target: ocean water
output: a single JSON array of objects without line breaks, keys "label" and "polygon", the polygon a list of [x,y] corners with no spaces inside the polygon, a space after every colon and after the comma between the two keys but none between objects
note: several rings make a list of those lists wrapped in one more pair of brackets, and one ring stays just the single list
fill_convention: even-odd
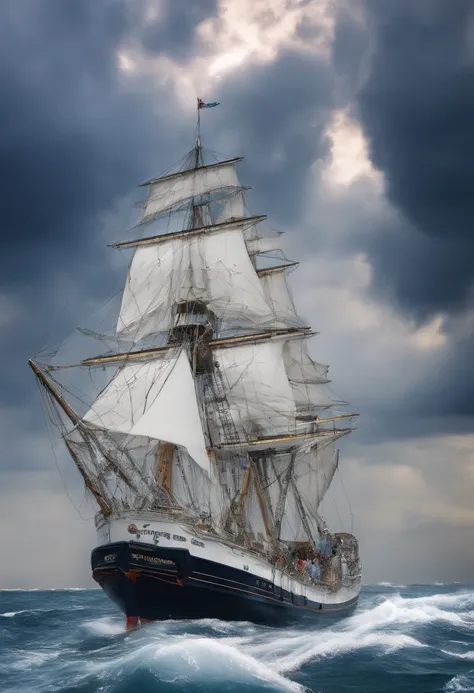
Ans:
[{"label": "ocean water", "polygon": [[117,693],[186,692],[221,693],[271,691],[334,693],[408,693],[474,691],[474,587],[462,585],[391,585],[387,583],[364,588],[357,612],[352,616],[321,628],[311,620],[290,628],[266,627],[245,622],[233,623],[216,620],[170,621],[151,624],[131,633],[124,633],[124,618],[99,590],[0,591],[0,693]]}]

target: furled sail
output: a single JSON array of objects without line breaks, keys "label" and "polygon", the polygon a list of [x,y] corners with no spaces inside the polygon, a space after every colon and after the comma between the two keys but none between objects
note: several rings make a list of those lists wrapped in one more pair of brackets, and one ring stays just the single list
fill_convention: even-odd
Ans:
[{"label": "furled sail", "polygon": [[161,440],[185,447],[196,463],[209,473],[210,465],[203,434],[193,378],[185,350],[181,349],[176,353],[144,362],[127,364],[120,368],[109,384],[100,394],[83,418],[85,422],[108,431],[124,433],[134,436],[144,436],[156,440]]},{"label": "furled sail", "polygon": [[192,198],[223,188],[241,187],[235,169],[235,163],[241,159],[233,159],[207,166],[203,166],[156,179],[149,182],[149,195],[145,205],[143,221],[147,221],[179,205]]},{"label": "furled sail", "polygon": [[173,325],[176,306],[179,302],[195,300],[204,302],[218,318],[229,320],[247,320],[258,326],[268,324],[273,320],[272,309],[268,304],[256,273],[247,252],[243,235],[243,225],[232,222],[223,227],[209,227],[209,232],[169,239],[155,244],[138,247],[133,258],[124,291],[117,329],[117,334],[138,340],[148,335],[170,329]]}]

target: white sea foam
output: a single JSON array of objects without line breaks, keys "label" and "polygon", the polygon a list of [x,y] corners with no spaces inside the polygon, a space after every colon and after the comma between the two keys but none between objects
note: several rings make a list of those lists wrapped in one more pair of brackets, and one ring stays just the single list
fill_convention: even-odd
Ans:
[{"label": "white sea foam", "polygon": [[98,635],[107,635],[112,636],[124,633],[124,619],[119,620],[115,618],[107,617],[99,619],[84,622],[82,626],[91,632]]},{"label": "white sea foam", "polygon": [[385,600],[373,608],[359,613],[333,627],[301,633],[301,630],[283,631],[269,638],[232,638],[233,645],[251,653],[255,657],[274,667],[282,674],[297,670],[307,662],[321,658],[334,657],[349,652],[369,648],[376,648],[387,654],[401,648],[428,647],[423,642],[406,632],[408,628],[439,621],[471,628],[474,624],[473,612],[457,613],[446,607],[464,607],[473,601],[473,595],[468,593],[455,595],[438,595],[408,599],[397,595]]},{"label": "white sea foam", "polygon": [[[358,614],[353,618],[356,625],[368,629],[407,624],[425,624],[437,621],[445,621],[456,625],[469,624],[472,620],[469,614],[461,614],[438,607],[460,605],[461,598],[455,599],[453,595],[436,595],[432,597],[406,599],[396,594],[372,609]],[[468,600],[473,601],[470,595]]]},{"label": "white sea foam", "polygon": [[[28,613],[43,613],[52,612],[56,609],[34,608],[36,609],[24,609],[16,611],[0,613],[0,617],[7,618],[12,618],[18,615]],[[87,608],[84,606],[80,606],[76,605],[68,607],[68,610],[71,611],[85,610]]]},{"label": "white sea foam", "polygon": [[25,609],[11,612],[7,612],[0,614],[0,617],[8,618],[12,618],[20,614],[27,613],[35,613],[51,611],[51,609],[44,609],[39,608],[35,609]]},{"label": "white sea foam", "polygon": [[450,656],[457,658],[468,660],[474,660],[474,651],[468,651],[464,653],[450,652],[452,651],[442,649],[441,652]]},{"label": "white sea foam", "polygon": [[[119,616],[99,618],[83,622],[78,637],[82,643],[94,635],[109,636],[107,644],[91,651],[85,659],[80,648],[58,646],[55,651],[52,643],[39,652],[26,652],[18,659],[17,668],[32,672],[39,669],[70,686],[77,685],[82,681],[100,679],[104,687],[112,687],[123,678],[145,669],[160,682],[177,682],[227,686],[226,682],[246,684],[250,682],[294,693],[301,693],[304,689],[292,679],[303,666],[333,659],[343,663],[345,654],[370,650],[377,656],[384,657],[397,650],[415,651],[423,647],[429,656],[434,646],[424,642],[424,624],[444,623],[466,632],[466,643],[445,645],[444,655],[468,662],[474,659],[474,652],[469,642],[474,624],[474,594],[461,590],[456,594],[444,594],[407,598],[395,593],[377,597],[378,603],[370,608],[356,612],[354,616],[322,628],[312,628],[309,621],[302,627],[280,629],[266,628],[249,623],[231,623],[214,619],[157,622],[130,633],[124,633],[124,618]],[[462,688],[464,680],[454,677],[445,692],[453,693],[474,688]],[[54,652],[62,652],[58,662],[48,663]],[[3,616],[9,618],[19,612],[6,612]]]},{"label": "white sea foam", "polygon": [[402,584],[396,584],[384,581],[377,583],[377,586],[394,589],[406,589],[407,587],[406,585]]},{"label": "white sea foam", "polygon": [[444,689],[445,693],[472,693],[474,686],[474,678],[472,675],[471,671],[468,675],[457,675],[450,680],[446,685]]},{"label": "white sea foam", "polygon": [[42,590],[42,591],[65,592],[84,592],[95,591],[99,591],[102,589],[99,587],[91,587],[87,588],[83,587],[64,587],[60,588],[51,588],[46,590]]},{"label": "white sea foam", "polygon": [[94,673],[102,678],[113,677],[119,669],[124,668],[130,673],[144,666],[161,681],[169,683],[178,680],[195,682],[204,680],[208,685],[213,682],[257,680],[293,693],[299,693],[304,690],[302,686],[286,678],[273,666],[253,656],[243,648],[237,646],[229,639],[223,638],[219,639],[184,635],[177,636],[171,641],[166,635],[166,629],[154,628],[154,636],[143,639],[143,630],[132,634],[127,642],[127,653],[122,652],[116,658],[105,661],[90,662],[89,666]]},{"label": "white sea foam", "polygon": [[34,667],[42,665],[52,660],[55,660],[61,657],[61,651],[32,651],[18,650],[16,653],[17,657],[11,665],[11,668],[18,670],[30,669]]},{"label": "white sea foam", "polygon": [[176,659],[180,660],[180,672],[188,678],[192,675],[193,680],[204,675],[209,682],[209,674],[212,670],[212,678],[220,680],[234,680],[257,679],[275,685],[284,690],[293,691],[299,691],[303,690],[300,685],[284,677],[279,669],[255,657],[244,648],[240,649],[230,642],[208,638],[186,638],[168,645],[164,644],[159,647],[154,654],[154,660],[159,666],[161,672],[171,669],[170,673],[176,672]]},{"label": "white sea foam", "polygon": [[[474,595],[470,593],[460,593],[453,595],[436,595],[414,598],[405,598],[397,594],[385,599],[375,606],[326,628],[311,630],[309,623],[304,631],[300,628],[279,630],[258,628],[249,622],[236,624],[213,620],[179,622],[171,621],[152,624],[127,636],[127,654],[121,653],[117,660],[95,663],[105,675],[104,668],[111,673],[120,663],[134,669],[144,664],[155,673],[160,680],[173,681],[178,677],[188,682],[205,676],[207,680],[240,680],[251,677],[286,690],[301,690],[299,686],[287,678],[307,663],[330,658],[336,658],[350,652],[373,649],[384,655],[406,648],[429,648],[415,632],[411,634],[409,630],[428,623],[442,622],[470,628],[474,625],[473,614],[454,611],[474,605]],[[88,622],[88,627],[95,632],[113,634],[123,631],[123,624],[109,619]],[[206,634],[203,638],[203,630],[213,633],[218,637]],[[472,654],[466,653],[463,658],[470,659]]]}]

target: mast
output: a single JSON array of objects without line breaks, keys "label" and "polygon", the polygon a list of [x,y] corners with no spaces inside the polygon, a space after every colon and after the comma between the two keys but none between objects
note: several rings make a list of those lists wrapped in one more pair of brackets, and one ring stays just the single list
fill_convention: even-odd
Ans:
[{"label": "mast", "polygon": [[[50,378],[46,377],[42,371],[31,358],[28,362],[38,380],[41,384],[57,403],[72,423],[76,426],[80,423],[80,418],[68,403]],[[84,466],[78,457],[67,440],[65,440],[66,446],[68,450],[73,458],[86,486],[95,498],[101,510],[106,517],[112,512],[110,506],[104,498],[100,489],[87,472]]]},{"label": "mast", "polygon": [[260,480],[258,476],[258,469],[255,460],[251,459],[252,475],[261,514],[267,538],[269,541],[273,541],[274,537],[266,506],[266,502],[263,491],[261,487]]},{"label": "mast", "polygon": [[173,462],[175,447],[172,443],[160,443],[157,450],[155,480],[158,486],[161,486],[172,498],[172,484]]},{"label": "mast", "polygon": [[196,133],[195,156],[195,163],[194,168],[196,169],[199,167],[201,155],[201,148],[200,125],[200,100],[201,99],[197,98],[197,126]]},{"label": "mast", "polygon": [[197,98],[197,122],[196,135],[195,158],[195,168],[198,168],[199,164],[200,152],[201,148],[200,135],[200,100],[201,99]]},{"label": "mast", "polygon": [[[195,144],[178,171],[143,182],[148,192],[139,226],[169,219],[164,233],[152,233],[112,244],[117,250],[133,252],[115,330],[122,349],[83,359],[77,366],[92,372],[98,365],[107,373],[107,384],[97,393],[83,415],[73,410],[53,380],[31,360],[30,366],[40,382],[84,439],[65,434],[66,446],[104,515],[119,507],[157,510],[170,505],[208,518],[215,530],[249,545],[258,534],[268,546],[294,541],[290,521],[298,521],[297,531],[313,543],[322,525],[317,511],[338,465],[337,439],[351,432],[351,415],[339,409],[344,405],[329,389],[328,367],[313,360],[308,351],[309,339],[316,335],[298,313],[287,278],[299,265],[277,248],[279,233],[269,238],[256,230],[267,215],[248,215],[245,196],[250,187],[241,185],[235,168],[241,157],[208,163],[201,141],[201,109],[216,106],[198,100]],[[270,248],[275,253],[270,266],[265,252]],[[180,224],[169,226],[171,218]]]},{"label": "mast", "polygon": [[102,513],[106,517],[110,515],[112,511],[110,505],[103,496],[101,491],[88,475],[80,459],[67,439],[65,439],[65,444],[79,471],[84,481],[86,487],[93,495]]},{"label": "mast", "polygon": [[[196,171],[199,167],[201,162],[201,152],[200,129],[200,101],[198,97],[197,102],[197,118],[196,139],[194,151],[194,168]],[[203,222],[199,207],[195,204],[195,200],[193,197],[192,204],[192,223],[191,228],[195,228],[202,224]]]},{"label": "mast", "polygon": [[30,367],[41,384],[59,405],[62,410],[73,424],[76,425],[80,422],[80,418],[67,402],[51,379],[46,377],[45,375],[35,362],[30,358],[28,362]]}]

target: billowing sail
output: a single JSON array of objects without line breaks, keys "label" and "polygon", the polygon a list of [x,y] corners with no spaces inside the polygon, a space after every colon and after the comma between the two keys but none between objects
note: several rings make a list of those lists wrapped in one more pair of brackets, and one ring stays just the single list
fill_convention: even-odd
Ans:
[{"label": "billowing sail", "polygon": [[300,327],[305,325],[304,321],[298,316],[288,284],[285,269],[271,269],[260,276],[260,279],[267,302],[271,305],[277,320],[290,327]]},{"label": "billowing sail", "polygon": [[244,190],[238,190],[225,198],[222,209],[217,218],[216,223],[222,223],[224,222],[242,218],[246,216],[245,201],[245,194]]},{"label": "billowing sail", "polygon": [[295,491],[299,494],[307,513],[315,513],[328,489],[337,467],[338,459],[335,439],[340,436],[335,435],[322,440],[315,445],[302,446],[295,456],[295,462],[293,470],[293,478]]},{"label": "billowing sail", "polygon": [[141,363],[131,363],[120,368],[109,384],[98,397],[84,417],[85,422],[109,431],[161,440],[185,447],[191,456],[205,471],[210,472],[210,466],[204,439],[193,379],[188,358],[185,350]]},{"label": "billowing sail", "polygon": [[[248,217],[244,190],[235,171],[236,158],[216,164],[204,165],[150,181],[143,222],[158,217],[165,227],[164,212],[184,212],[178,229],[154,236],[117,243],[118,248],[134,247],[116,327],[117,337],[134,343],[131,353],[122,350],[83,361],[81,367],[120,363],[82,418],[74,413],[61,396],[55,399],[74,426],[64,436],[69,450],[103,513],[125,509],[176,509],[195,522],[211,523],[213,531],[260,551],[262,543],[314,541],[322,528],[318,510],[338,465],[337,439],[349,431],[336,425],[345,415],[324,417],[321,412],[340,403],[328,386],[328,367],[313,360],[307,351],[308,331],[296,308],[288,283],[288,270],[298,263],[289,262],[278,248],[278,233],[261,233],[259,224],[265,217]],[[201,163],[199,142],[187,164]],[[56,387],[42,375],[39,380],[53,395]],[[147,338],[146,347],[136,344]]]},{"label": "billowing sail", "polygon": [[242,430],[248,435],[272,435],[278,433],[287,433],[295,414],[295,405],[290,385],[287,378],[282,357],[284,342],[281,340],[269,342],[239,345],[234,347],[226,347],[214,350],[214,355],[222,373],[226,397],[230,407],[231,414],[237,428]]},{"label": "billowing sail", "polygon": [[133,258],[124,292],[116,333],[138,340],[148,335],[170,329],[173,324],[177,303],[195,300],[204,302],[217,317],[228,320],[247,320],[258,326],[271,323],[273,319],[272,309],[268,304],[259,280],[246,249],[241,226],[230,222],[228,226],[210,228],[209,233],[205,233],[169,239],[159,243],[138,247]]},{"label": "billowing sail", "polygon": [[[278,504],[277,494],[283,493],[285,504],[281,523],[280,536],[282,540],[299,542],[313,540],[318,536],[320,519],[317,512],[333,478],[338,462],[338,454],[334,444],[340,434],[326,437],[322,436],[315,440],[301,445],[292,458],[283,456],[276,460],[276,468],[279,472],[279,483],[273,483],[273,494]],[[291,474],[286,488],[283,483],[288,466],[291,465]],[[272,474],[275,474],[275,467],[272,467]]]},{"label": "billowing sail", "polygon": [[317,413],[340,403],[334,396],[327,385],[323,384],[307,382],[291,382],[291,386],[297,410],[303,413],[307,412],[308,414]]},{"label": "billowing sail", "polygon": [[283,355],[286,369],[289,380],[295,383],[327,383],[329,366],[315,362],[309,355],[307,347],[307,337],[295,339],[294,338],[286,342]]},{"label": "billowing sail", "polygon": [[147,221],[155,216],[183,203],[191,198],[223,188],[241,187],[235,169],[235,162],[240,159],[235,159],[215,164],[184,171],[149,182],[149,196],[146,202],[143,221]]},{"label": "billowing sail", "polygon": [[298,497],[291,482],[290,481],[285,500],[285,507],[280,534],[280,539],[284,541],[297,542],[305,542],[309,540],[308,534],[304,526],[299,506]]},{"label": "billowing sail", "polygon": [[193,459],[184,449],[177,449],[174,455],[172,481],[172,495],[178,503],[193,510],[197,514],[204,512],[210,514],[218,525],[226,509],[226,499],[221,485],[213,468],[210,477]]},{"label": "billowing sail", "polygon": [[249,234],[247,235],[246,242],[247,248],[249,255],[254,256],[252,255],[267,253],[273,250],[277,250],[278,248],[277,234],[264,236],[254,233],[253,235]]}]

